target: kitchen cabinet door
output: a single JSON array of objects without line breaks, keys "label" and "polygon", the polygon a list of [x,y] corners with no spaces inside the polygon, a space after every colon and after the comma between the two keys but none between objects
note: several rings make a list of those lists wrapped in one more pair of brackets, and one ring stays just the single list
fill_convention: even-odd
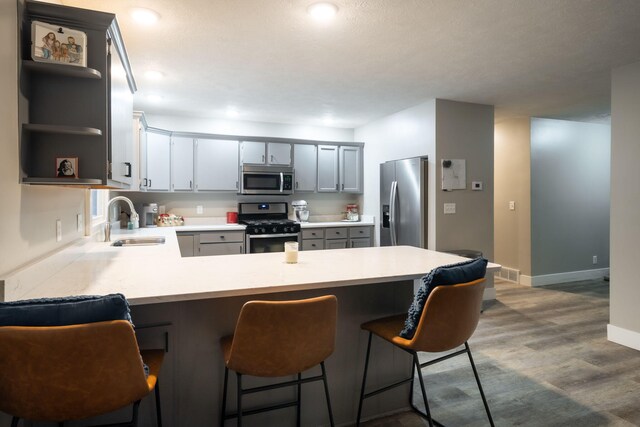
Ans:
[{"label": "kitchen cabinet door", "polygon": [[148,185],[146,156],[147,134],[146,129],[142,121],[142,112],[134,112],[133,127],[133,133],[134,149],[136,154],[133,165],[133,174],[134,180],[131,188],[135,190],[146,191]]},{"label": "kitchen cabinet door", "polygon": [[268,143],[267,146],[268,154],[267,159],[269,165],[290,166],[291,164],[291,153],[292,145],[287,143]]},{"label": "kitchen cabinet door", "polygon": [[198,191],[238,191],[239,162],[238,145],[238,141],[228,140],[206,139],[197,139],[196,144],[195,177],[195,189]]},{"label": "kitchen cabinet door", "polygon": [[182,257],[191,257],[195,256],[195,252],[194,235],[190,234],[177,233],[177,238],[180,251]]},{"label": "kitchen cabinet door", "polygon": [[362,193],[362,164],[361,147],[347,146],[341,146],[339,151],[340,177],[340,191],[350,193]]},{"label": "kitchen cabinet door", "polygon": [[147,131],[147,148],[146,152],[147,166],[147,191],[170,191],[170,135]]},{"label": "kitchen cabinet door", "polygon": [[194,141],[192,138],[180,137],[171,137],[171,187],[173,191],[193,191],[194,154]]},{"label": "kitchen cabinet door", "polygon": [[350,239],[350,248],[360,248],[371,247],[371,239],[369,238],[357,238],[355,239]]},{"label": "kitchen cabinet door", "polygon": [[243,141],[240,143],[241,147],[241,162],[251,164],[266,164],[266,144],[263,142],[247,141]]},{"label": "kitchen cabinet door", "polygon": [[346,239],[334,239],[328,240],[329,239],[325,240],[325,249],[344,249],[348,247],[348,240]]},{"label": "kitchen cabinet door", "polygon": [[133,176],[132,172],[134,157],[133,135],[131,131],[131,118],[133,110],[133,94],[129,86],[126,71],[117,49],[112,49],[108,58],[110,62],[109,66],[110,106],[110,122],[111,131],[108,136],[111,149],[111,164],[110,179],[128,189],[132,188]]},{"label": "kitchen cabinet door", "polygon": [[317,192],[337,192],[339,184],[338,181],[338,146],[324,145],[318,145],[317,168]]},{"label": "kitchen cabinet door", "polygon": [[315,145],[307,144],[294,144],[294,161],[295,181],[294,192],[312,192],[316,190],[317,172],[317,148]]}]

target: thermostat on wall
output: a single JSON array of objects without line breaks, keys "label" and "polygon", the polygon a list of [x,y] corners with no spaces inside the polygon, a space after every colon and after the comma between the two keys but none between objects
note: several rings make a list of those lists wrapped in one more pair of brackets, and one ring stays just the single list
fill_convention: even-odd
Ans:
[{"label": "thermostat on wall", "polygon": [[478,181],[472,181],[472,187],[471,185],[472,190],[479,191],[483,189],[483,185],[482,182]]}]

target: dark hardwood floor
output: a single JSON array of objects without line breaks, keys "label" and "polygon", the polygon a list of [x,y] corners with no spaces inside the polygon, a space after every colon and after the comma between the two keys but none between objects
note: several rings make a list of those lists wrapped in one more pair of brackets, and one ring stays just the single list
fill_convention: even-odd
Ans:
[{"label": "dark hardwood floor", "polygon": [[[606,330],[609,319],[609,284],[602,279],[532,288],[501,281],[496,282],[497,300],[486,303],[478,328],[469,343],[473,353],[496,426],[627,426],[640,425],[640,352],[606,341]],[[468,360],[463,355],[427,368],[423,370],[432,413],[435,419],[447,426],[489,426]],[[426,421],[410,411],[362,423],[368,427],[403,427],[427,425]],[[429,360],[433,355],[424,353],[420,359]],[[421,399],[418,389],[413,391],[416,400]]]}]

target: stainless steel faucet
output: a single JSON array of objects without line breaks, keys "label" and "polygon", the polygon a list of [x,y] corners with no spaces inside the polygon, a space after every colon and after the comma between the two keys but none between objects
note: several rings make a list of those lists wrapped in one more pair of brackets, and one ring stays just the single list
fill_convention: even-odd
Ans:
[{"label": "stainless steel faucet", "polygon": [[130,220],[133,224],[133,228],[135,229],[139,228],[139,216],[135,209],[131,200],[126,197],[122,196],[116,196],[109,200],[107,207],[107,220],[105,224],[105,236],[104,241],[109,243],[110,237],[111,225],[109,221],[109,209],[112,203],[119,201],[125,201],[129,206],[131,212],[130,216]]}]

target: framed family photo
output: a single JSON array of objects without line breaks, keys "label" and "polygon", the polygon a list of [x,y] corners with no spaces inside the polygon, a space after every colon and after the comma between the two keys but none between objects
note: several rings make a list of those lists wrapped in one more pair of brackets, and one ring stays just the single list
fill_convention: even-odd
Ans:
[{"label": "framed family photo", "polygon": [[79,178],[78,173],[78,157],[57,157],[55,162],[56,166],[56,177],[61,178]]},{"label": "framed family photo", "polygon": [[32,58],[34,61],[58,63],[86,67],[87,63],[86,40],[86,35],[84,32],[38,21],[32,21]]}]

